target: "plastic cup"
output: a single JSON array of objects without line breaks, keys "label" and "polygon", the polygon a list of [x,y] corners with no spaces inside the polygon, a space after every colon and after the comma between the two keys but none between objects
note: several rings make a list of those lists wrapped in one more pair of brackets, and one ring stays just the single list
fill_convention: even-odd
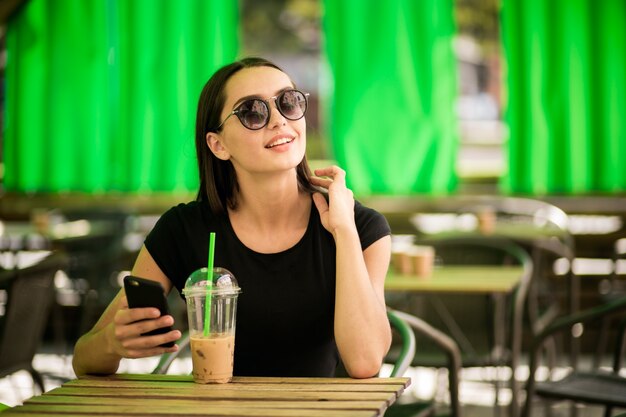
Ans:
[{"label": "plastic cup", "polygon": [[227,383],[231,381],[233,372],[237,299],[241,290],[233,274],[224,268],[214,268],[210,275],[207,268],[202,268],[192,273],[187,280],[183,293],[186,299],[190,338],[194,382],[203,384],[212,383]]},{"label": "plastic cup", "polygon": [[431,276],[433,269],[435,252],[434,247],[430,246],[413,246],[411,249],[410,255],[413,265],[413,273],[418,277],[423,278],[427,278]]}]

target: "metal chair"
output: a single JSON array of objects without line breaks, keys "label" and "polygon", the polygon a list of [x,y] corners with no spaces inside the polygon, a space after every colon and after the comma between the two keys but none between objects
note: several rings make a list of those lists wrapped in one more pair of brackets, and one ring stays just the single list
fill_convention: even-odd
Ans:
[{"label": "metal chair", "polygon": [[532,413],[533,401],[538,397],[551,400],[568,400],[576,403],[597,404],[605,406],[605,417],[610,417],[613,407],[626,408],[626,378],[620,375],[622,360],[626,346],[626,319],[622,321],[617,334],[613,356],[613,365],[611,371],[596,368],[586,371],[576,367],[564,378],[557,380],[537,381],[535,376],[539,363],[542,346],[546,340],[556,334],[567,331],[575,324],[580,323],[589,324],[626,311],[626,296],[593,308],[559,318],[552,323],[533,339],[529,368],[529,376],[526,386],[527,397],[522,416],[529,417]]},{"label": "metal chair", "polygon": [[[626,296],[626,283],[623,279],[625,274],[620,268],[620,263],[626,261],[626,238],[620,238],[615,242],[612,255],[613,269],[608,278],[601,280],[598,287],[600,298],[603,302],[609,302]],[[608,339],[613,323],[608,317],[602,320],[597,343],[596,352],[594,359],[594,366],[599,366],[607,348]]]},{"label": "metal chair", "polygon": [[[397,365],[406,361],[410,362],[415,353],[415,338],[413,332],[432,341],[446,356],[446,367],[448,371],[448,385],[450,400],[449,417],[461,417],[461,410],[459,396],[459,374],[461,367],[461,353],[455,341],[447,335],[417,317],[396,310],[388,309],[388,315],[393,328],[401,332],[402,338],[402,351],[393,363]],[[420,401],[417,402],[394,403],[385,412],[385,417],[417,417],[434,416],[436,412],[435,404],[431,401]],[[405,373],[395,373],[396,366],[390,376],[401,376]],[[405,349],[407,342],[414,347]],[[412,335],[407,335],[407,331]]]},{"label": "metal chair", "polygon": [[0,285],[7,293],[6,312],[0,334],[0,378],[22,370],[30,373],[36,385],[44,392],[45,388],[42,376],[34,368],[32,364],[33,359],[42,341],[47,321],[53,301],[54,293],[54,279],[56,272],[67,267],[67,258],[63,253],[54,252],[34,265],[20,269],[5,270],[0,272]]}]

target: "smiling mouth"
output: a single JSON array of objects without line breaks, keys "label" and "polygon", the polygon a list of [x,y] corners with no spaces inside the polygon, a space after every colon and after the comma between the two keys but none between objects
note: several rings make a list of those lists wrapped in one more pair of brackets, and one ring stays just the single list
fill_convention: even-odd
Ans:
[{"label": "smiling mouth", "polygon": [[290,143],[294,141],[294,138],[283,138],[266,146],[267,150],[268,149],[281,145]]}]

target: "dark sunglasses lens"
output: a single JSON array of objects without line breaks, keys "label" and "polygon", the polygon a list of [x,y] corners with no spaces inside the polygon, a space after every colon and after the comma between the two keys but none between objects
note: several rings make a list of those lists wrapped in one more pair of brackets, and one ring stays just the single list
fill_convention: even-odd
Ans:
[{"label": "dark sunglasses lens", "polygon": [[266,104],[261,100],[254,99],[252,100],[248,100],[242,103],[239,107],[237,115],[243,125],[248,129],[257,130],[262,128],[267,124],[269,112]]},{"label": "dark sunglasses lens", "polygon": [[305,113],[307,105],[306,97],[302,92],[295,90],[288,90],[279,95],[276,102],[278,108],[284,117],[290,120],[297,120],[303,117]]}]

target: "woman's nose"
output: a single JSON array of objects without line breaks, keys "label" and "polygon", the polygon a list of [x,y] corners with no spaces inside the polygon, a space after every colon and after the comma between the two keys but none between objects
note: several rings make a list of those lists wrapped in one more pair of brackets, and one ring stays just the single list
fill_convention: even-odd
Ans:
[{"label": "woman's nose", "polygon": [[275,101],[271,101],[269,106],[270,112],[270,119],[268,125],[271,128],[278,126],[280,126],[286,124],[286,119],[278,109],[276,105]]}]

